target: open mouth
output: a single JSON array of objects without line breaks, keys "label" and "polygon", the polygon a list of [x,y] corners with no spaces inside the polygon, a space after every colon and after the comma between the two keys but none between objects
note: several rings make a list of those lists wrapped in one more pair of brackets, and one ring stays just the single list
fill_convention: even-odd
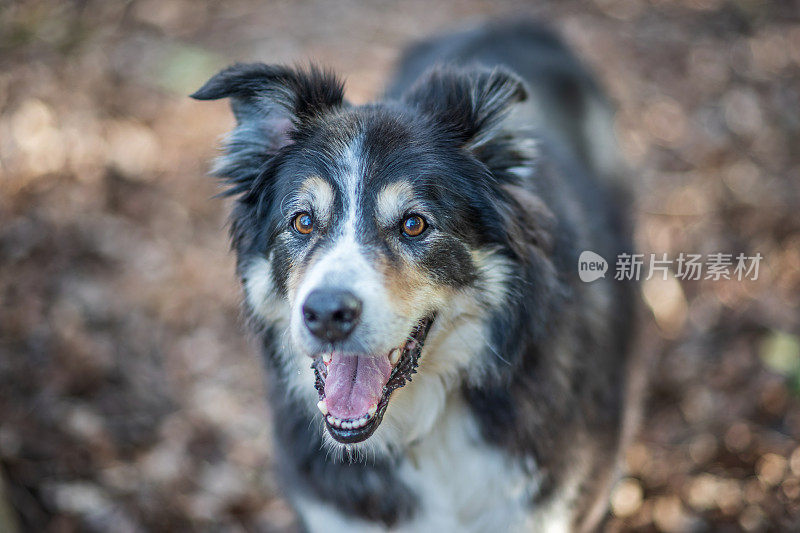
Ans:
[{"label": "open mouth", "polygon": [[318,407],[325,417],[327,429],[334,439],[342,443],[358,443],[370,437],[380,424],[394,390],[403,387],[416,371],[423,346],[433,321],[433,316],[421,319],[410,333],[407,341],[401,346],[392,350],[387,354],[378,356],[347,355],[334,352],[322,354],[311,363],[316,376],[315,385],[319,395]]}]

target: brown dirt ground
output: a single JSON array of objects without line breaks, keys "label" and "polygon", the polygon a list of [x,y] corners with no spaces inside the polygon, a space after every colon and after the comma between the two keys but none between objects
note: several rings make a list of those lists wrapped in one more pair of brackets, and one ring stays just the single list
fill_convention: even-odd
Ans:
[{"label": "brown dirt ground", "polygon": [[635,172],[637,244],[642,252],[759,252],[764,256],[758,281],[645,282],[643,303],[655,317],[644,343],[656,355],[642,430],[626,457],[628,472],[613,493],[607,531],[800,530],[800,325],[800,6],[790,1],[654,0],[423,2],[234,1],[217,4],[179,0],[0,2],[0,530],[49,531],[294,531],[295,521],[273,478],[270,426],[256,354],[241,325],[232,256],[227,252],[224,201],[210,199],[219,188],[205,175],[217,138],[232,125],[225,103],[196,103],[185,97],[216,69],[238,58],[279,62],[313,59],[346,75],[349,99],[360,103],[377,95],[401,46],[416,38],[483,17],[523,13],[552,22],[593,69],[619,107],[617,130],[623,152]]}]

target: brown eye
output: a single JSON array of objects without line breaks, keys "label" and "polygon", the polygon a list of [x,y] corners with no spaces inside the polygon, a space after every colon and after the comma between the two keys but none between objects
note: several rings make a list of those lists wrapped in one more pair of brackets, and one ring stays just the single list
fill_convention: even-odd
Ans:
[{"label": "brown eye", "polygon": [[310,234],[313,230],[313,220],[310,214],[305,212],[301,212],[294,217],[293,224],[295,230],[304,235]]},{"label": "brown eye", "polygon": [[424,218],[418,215],[410,215],[404,219],[402,226],[402,230],[405,235],[411,237],[416,237],[422,234],[427,227],[427,225]]}]

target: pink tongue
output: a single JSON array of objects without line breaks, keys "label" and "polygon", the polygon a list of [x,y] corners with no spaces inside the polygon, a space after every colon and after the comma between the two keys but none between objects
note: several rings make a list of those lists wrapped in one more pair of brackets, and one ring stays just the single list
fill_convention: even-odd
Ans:
[{"label": "pink tongue", "polygon": [[341,419],[359,418],[368,412],[369,408],[380,400],[383,388],[388,381],[391,371],[391,365],[387,356],[368,356],[342,355],[333,353],[328,368],[328,373],[325,382],[325,394],[327,407],[330,414]]}]

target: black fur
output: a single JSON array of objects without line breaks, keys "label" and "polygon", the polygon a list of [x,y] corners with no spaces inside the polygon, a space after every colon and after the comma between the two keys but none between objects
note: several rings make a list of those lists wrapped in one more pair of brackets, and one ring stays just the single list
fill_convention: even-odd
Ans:
[{"label": "black fur", "polygon": [[513,73],[503,68],[486,69],[482,68],[461,69],[441,68],[429,72],[419,80],[403,96],[403,101],[413,104],[422,112],[432,117],[440,128],[457,144],[473,143],[478,144],[483,136],[491,133],[504,116],[509,104],[526,100],[527,95],[521,80]]}]

